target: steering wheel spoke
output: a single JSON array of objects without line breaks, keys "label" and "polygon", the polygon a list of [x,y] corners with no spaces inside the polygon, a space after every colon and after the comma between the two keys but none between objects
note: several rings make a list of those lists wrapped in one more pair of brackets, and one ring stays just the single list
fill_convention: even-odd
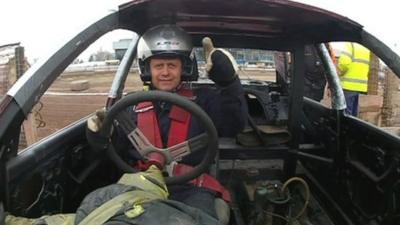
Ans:
[{"label": "steering wheel spoke", "polygon": [[155,152],[156,147],[150,143],[148,139],[146,137],[140,130],[141,129],[137,128],[135,129],[127,135],[128,138],[131,143],[140,154],[144,157],[145,157],[153,148]]},{"label": "steering wheel spoke", "polygon": [[202,134],[197,136],[190,139],[186,141],[170,147],[168,149],[174,161],[179,161],[185,156],[205,148],[207,147],[208,142],[206,132]]},{"label": "steering wheel spoke", "polygon": [[188,155],[192,152],[189,145],[188,141],[186,141],[181,143],[180,143],[176,145],[170,147],[166,149],[169,154],[171,155],[172,161],[176,161],[179,162],[184,156]]},{"label": "steering wheel spoke", "polygon": [[181,153],[185,154],[181,156],[183,156],[190,153],[191,152],[186,152],[186,154],[181,150],[178,149],[185,149],[185,146],[187,146],[187,142],[184,142],[169,148],[164,149],[158,148],[151,144],[149,140],[146,137],[140,130],[141,129],[137,128],[127,135],[128,138],[131,143],[140,154],[143,158],[147,159],[149,154],[155,152],[163,155],[165,159],[167,164],[169,164],[173,161],[177,159],[179,157],[174,157],[176,156],[170,153],[175,151],[173,150],[175,149],[179,150],[175,153]]},{"label": "steering wheel spoke", "polygon": [[[171,184],[184,183],[197,177],[207,170],[214,160],[218,147],[218,139],[217,132],[212,121],[204,111],[195,103],[176,94],[159,91],[149,91],[145,92],[139,92],[126,96],[120,100],[110,108],[104,120],[101,132],[107,134],[111,131],[113,122],[116,120],[134,147],[144,158],[148,158],[150,153],[158,153],[163,155],[166,164],[170,164],[174,161],[179,161],[183,157],[206,147],[206,151],[201,162],[195,166],[192,170],[185,174],[173,177],[167,177],[165,180],[167,184]],[[169,102],[186,110],[196,117],[204,127],[205,133],[199,135],[179,144],[166,148],[159,148],[153,145],[140,130],[125,111],[127,107],[134,106],[141,102],[147,102],[149,101],[160,101]],[[118,155],[113,147],[114,143],[111,143],[110,147],[107,152],[110,156],[110,158],[123,172],[134,172],[134,170]],[[112,141],[111,137],[109,140]]]}]

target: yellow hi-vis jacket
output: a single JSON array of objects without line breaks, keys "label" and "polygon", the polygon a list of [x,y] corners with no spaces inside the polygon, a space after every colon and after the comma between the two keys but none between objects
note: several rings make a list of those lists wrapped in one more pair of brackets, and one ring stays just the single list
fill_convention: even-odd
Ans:
[{"label": "yellow hi-vis jacket", "polygon": [[368,89],[368,79],[370,56],[370,51],[366,48],[359,44],[355,43],[346,43],[344,51],[341,52],[338,63],[338,67],[340,71],[340,77],[342,88],[345,90],[354,91],[364,93],[366,93]]}]

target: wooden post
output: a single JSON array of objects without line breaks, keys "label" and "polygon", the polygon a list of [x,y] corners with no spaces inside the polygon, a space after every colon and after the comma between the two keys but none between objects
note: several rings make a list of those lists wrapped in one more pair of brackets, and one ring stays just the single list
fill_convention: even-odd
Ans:
[{"label": "wooden post", "polygon": [[382,113],[382,109],[381,102],[382,97],[378,96],[379,88],[379,58],[371,52],[370,55],[370,61],[369,65],[370,67],[368,75],[368,88],[367,95],[361,95],[360,98],[359,118],[363,120],[379,126],[381,125]]},{"label": "wooden post", "polygon": [[8,89],[8,79],[9,67],[8,63],[4,64],[0,64],[0,97],[1,97],[5,95]]},{"label": "wooden post", "polygon": [[385,72],[385,86],[383,96],[382,120],[382,126],[399,126],[400,124],[400,107],[399,103],[400,99],[400,94],[399,87],[400,83],[399,79],[390,69],[386,69]]},{"label": "wooden post", "polygon": [[[22,126],[21,132],[25,133],[20,135],[20,140],[21,143],[25,142],[27,147],[28,146],[29,146],[37,141],[37,127],[35,117],[31,111],[27,117]],[[15,48],[15,74],[17,79],[18,79],[22,76],[26,69],[26,63],[24,53],[24,48],[20,46],[19,46]],[[20,147],[24,147],[22,146],[20,145]],[[25,138],[25,140],[22,139]]]},{"label": "wooden post", "polygon": [[368,76],[368,95],[378,95],[379,79],[379,58],[371,52],[370,55],[370,68]]},{"label": "wooden post", "polygon": [[31,112],[27,117],[23,124],[23,130],[25,134],[25,137],[26,145],[29,146],[37,141],[37,126],[36,122],[35,117]]}]

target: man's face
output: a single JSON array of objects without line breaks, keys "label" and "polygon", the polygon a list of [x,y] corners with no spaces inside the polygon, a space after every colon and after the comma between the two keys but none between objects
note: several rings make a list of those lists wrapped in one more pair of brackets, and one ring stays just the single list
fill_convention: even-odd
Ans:
[{"label": "man's face", "polygon": [[178,58],[152,58],[150,61],[150,66],[151,80],[152,84],[157,90],[166,91],[170,91],[174,89],[179,85],[181,81],[182,69],[182,61]]}]

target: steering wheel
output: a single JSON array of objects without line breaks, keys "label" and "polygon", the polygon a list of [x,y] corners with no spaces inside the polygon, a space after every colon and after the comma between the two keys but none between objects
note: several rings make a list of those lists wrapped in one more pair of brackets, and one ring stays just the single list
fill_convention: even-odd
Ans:
[{"label": "steering wheel", "polygon": [[[161,91],[147,91],[145,92],[137,92],[124,97],[115,104],[109,109],[103,122],[102,128],[100,132],[103,137],[108,137],[109,143],[107,152],[110,158],[122,171],[131,173],[136,171],[133,167],[126,163],[116,151],[110,137],[114,121],[122,116],[123,123],[119,122],[127,134],[130,141],[143,158],[148,159],[149,154],[157,153],[162,155],[167,165],[174,161],[179,161],[182,157],[198,151],[198,150],[206,148],[206,152],[201,162],[188,172],[184,174],[172,177],[167,177],[165,181],[169,184],[185,183],[199,176],[206,171],[213,162],[217,152],[218,146],[218,137],[216,129],[212,121],[204,111],[195,103],[179,95]],[[125,109],[129,106],[133,106],[143,102],[151,102],[156,101],[168,102],[178,106],[195,116],[204,127],[205,133],[196,136],[176,145],[166,148],[158,148],[151,144],[148,140],[136,125],[131,118],[127,118],[127,113]],[[126,124],[127,121],[131,121],[131,123]]]}]

